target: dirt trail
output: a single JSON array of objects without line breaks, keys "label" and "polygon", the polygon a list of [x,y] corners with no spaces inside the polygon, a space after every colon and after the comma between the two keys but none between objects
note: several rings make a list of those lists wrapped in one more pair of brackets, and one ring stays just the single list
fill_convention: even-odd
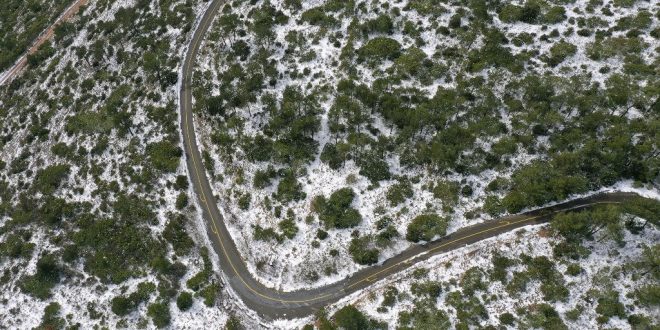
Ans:
[{"label": "dirt trail", "polygon": [[87,4],[89,0],[77,0],[69,6],[64,13],[37,38],[29,49],[17,60],[13,66],[3,73],[0,77],[0,86],[10,82],[27,65],[27,56],[36,52],[39,48],[43,44],[54,36],[54,29],[63,22],[68,20],[72,17],[77,14],[81,7]]}]

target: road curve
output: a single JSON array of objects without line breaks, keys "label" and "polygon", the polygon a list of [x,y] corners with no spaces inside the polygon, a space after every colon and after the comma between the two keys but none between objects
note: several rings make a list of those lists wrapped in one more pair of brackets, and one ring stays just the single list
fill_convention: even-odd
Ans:
[{"label": "road curve", "polygon": [[204,14],[194,32],[185,56],[182,68],[182,79],[180,89],[180,125],[189,178],[191,182],[206,223],[207,232],[219,259],[219,263],[228,283],[248,307],[267,319],[303,317],[312,314],[320,308],[358,290],[366,288],[375,282],[409,267],[432,256],[456,249],[524,226],[548,222],[555,213],[564,211],[584,209],[601,204],[617,204],[637,195],[630,193],[609,193],[596,195],[521,214],[504,217],[465,228],[426,245],[415,245],[378,265],[360,270],[353,275],[333,284],[314,289],[285,292],[266,287],[255,279],[249,271],[225,225],[206,174],[198,146],[193,123],[191,82],[194,69],[194,61],[203,39],[223,1],[213,0]]}]

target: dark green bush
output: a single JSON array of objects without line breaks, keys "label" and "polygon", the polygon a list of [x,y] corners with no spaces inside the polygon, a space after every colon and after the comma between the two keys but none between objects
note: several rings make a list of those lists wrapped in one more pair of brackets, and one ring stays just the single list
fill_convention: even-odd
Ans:
[{"label": "dark green bush", "polygon": [[283,178],[280,181],[277,188],[276,198],[280,201],[284,203],[288,202],[301,200],[305,198],[306,194],[302,190],[302,185],[298,181],[294,175],[292,171],[287,171]]},{"label": "dark green bush", "polygon": [[386,198],[390,203],[390,205],[394,206],[398,205],[402,203],[409,198],[413,197],[413,192],[411,184],[407,181],[403,181],[393,185],[389,188],[386,194]]},{"label": "dark green bush", "polygon": [[290,218],[280,221],[278,225],[281,231],[283,236],[289,239],[293,239],[296,235],[299,229],[296,225],[294,220]]},{"label": "dark green bush", "polygon": [[175,206],[178,210],[181,210],[185,208],[188,204],[188,197],[187,193],[183,192],[180,192],[176,199]]},{"label": "dark green bush", "polygon": [[152,319],[153,324],[158,328],[163,328],[170,324],[171,318],[169,307],[168,303],[164,302],[154,303],[149,305],[147,313]]},{"label": "dark green bush", "polygon": [[128,315],[135,307],[134,302],[130,299],[126,297],[120,296],[116,296],[111,301],[111,309],[114,314],[121,316]]},{"label": "dark green bush", "polygon": [[388,163],[381,158],[376,155],[377,154],[370,153],[361,158],[359,162],[360,169],[359,174],[364,176],[368,178],[374,184],[380,181],[390,179],[391,176]]},{"label": "dark green bush", "polygon": [[192,295],[190,292],[184,291],[178,296],[176,301],[177,305],[177,307],[182,311],[184,311],[189,310],[193,303]]},{"label": "dark green bush", "polygon": [[361,58],[373,60],[392,60],[397,58],[401,53],[401,46],[399,42],[393,39],[385,37],[377,37],[370,40],[363,46],[356,51]]},{"label": "dark green bush", "polygon": [[51,41],[47,41],[42,45],[38,49],[35,53],[28,54],[27,59],[28,64],[32,66],[38,66],[42,62],[55,54],[55,50],[52,46]]},{"label": "dark green bush", "polygon": [[182,151],[178,146],[169,141],[165,140],[164,141],[148,144],[146,150],[151,162],[155,169],[165,172],[175,172],[179,164]]},{"label": "dark green bush", "polygon": [[406,239],[413,242],[426,241],[431,241],[436,236],[441,236],[445,235],[448,224],[448,219],[439,216],[435,214],[423,214],[425,215],[420,215],[414,218],[408,226],[406,234]]},{"label": "dark green bush", "polygon": [[363,33],[368,34],[372,33],[391,34],[393,31],[394,25],[390,17],[385,14],[380,14],[377,18],[369,20],[362,24],[362,29]]},{"label": "dark green bush", "polygon": [[179,215],[171,216],[163,231],[163,236],[171,245],[177,255],[187,255],[191,250],[194,245],[194,241],[190,237],[186,229],[186,225],[187,219],[181,214],[177,214]]},{"label": "dark green bush", "polygon": [[561,63],[567,58],[575,54],[577,50],[577,46],[570,43],[563,41],[554,44],[550,49],[549,56],[545,60],[550,66],[554,67]]},{"label": "dark green bush", "polygon": [[59,283],[62,271],[62,269],[58,261],[54,255],[50,254],[44,254],[37,262],[36,269],[36,274],[22,278],[19,285],[22,291],[42,300],[50,297],[52,288]]},{"label": "dark green bush", "polygon": [[350,207],[355,196],[355,194],[351,188],[342,188],[332,193],[330,197],[326,202],[324,199],[319,199],[319,219],[324,222],[326,228],[336,228],[340,229],[353,227],[357,225],[361,222],[362,218],[358,211]]},{"label": "dark green bush", "polygon": [[35,177],[34,184],[35,189],[40,192],[44,194],[51,194],[59,187],[62,180],[66,178],[69,174],[70,170],[70,166],[65,164],[60,164],[56,165],[52,165],[46,168],[42,169],[38,171]]},{"label": "dark green bush", "polygon": [[254,176],[253,183],[254,187],[257,188],[262,189],[267,187],[270,186],[271,182],[276,176],[276,172],[272,166],[269,166],[267,170],[258,170],[256,171]]},{"label": "dark green bush", "polygon": [[349,246],[349,252],[356,263],[363,265],[369,265],[377,263],[379,255],[379,250],[375,248],[370,248],[371,242],[371,237],[365,235],[364,237],[352,239]]},{"label": "dark green bush", "polygon": [[336,325],[342,329],[349,330],[356,330],[369,329],[369,321],[365,315],[352,305],[347,305],[336,312],[333,316]]},{"label": "dark green bush", "polygon": [[301,16],[301,20],[310,24],[313,25],[325,27],[331,27],[337,25],[338,21],[334,17],[327,15],[321,7],[315,7],[303,12]]},{"label": "dark green bush", "polygon": [[255,225],[254,228],[254,239],[263,241],[274,240],[278,242],[282,242],[283,238],[272,228],[268,227],[264,228],[259,225]]},{"label": "dark green bush", "polygon": [[242,195],[241,196],[238,200],[238,205],[241,210],[245,210],[249,209],[251,200],[251,195],[250,193],[246,193]]}]

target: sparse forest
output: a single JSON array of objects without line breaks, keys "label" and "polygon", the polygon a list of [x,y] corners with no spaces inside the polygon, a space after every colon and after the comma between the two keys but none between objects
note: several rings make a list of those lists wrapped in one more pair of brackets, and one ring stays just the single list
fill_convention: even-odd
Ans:
[{"label": "sparse forest", "polygon": [[[648,0],[319,0],[227,0],[217,13],[194,62],[192,85],[182,84],[181,67],[192,33],[210,2],[195,0],[90,0],[77,15],[56,27],[53,37],[27,58],[27,67],[0,92],[0,328],[203,328],[248,329],[268,326],[310,329],[555,329],[590,328],[653,329],[658,327],[660,143],[660,5]],[[471,225],[601,191],[633,191],[643,196],[626,203],[556,214],[550,224],[518,230],[434,258],[410,268],[308,318],[272,324],[245,310],[225,281],[187,172],[179,122],[179,94],[183,86],[192,90],[195,129],[204,166],[225,223],[251,274],[266,286],[282,291],[314,288],[338,281],[364,268],[378,264],[408,248],[417,247]],[[0,73],[4,73],[72,2],[3,0],[0,4]]]}]

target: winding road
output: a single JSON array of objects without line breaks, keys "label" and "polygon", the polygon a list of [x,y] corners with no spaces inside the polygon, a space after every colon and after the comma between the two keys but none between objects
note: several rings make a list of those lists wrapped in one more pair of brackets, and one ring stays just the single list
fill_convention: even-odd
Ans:
[{"label": "winding road", "polygon": [[207,232],[219,259],[220,267],[224,273],[228,283],[248,307],[267,319],[304,317],[311,314],[324,306],[337,301],[347,295],[367,287],[375,282],[438,254],[444,253],[524,226],[548,222],[556,212],[584,209],[601,204],[616,204],[624,202],[637,194],[616,192],[596,195],[521,214],[501,218],[464,228],[445,237],[425,245],[415,245],[378,265],[360,270],[353,275],[333,284],[314,289],[285,292],[266,287],[254,278],[248,270],[223,220],[204,168],[194,129],[191,84],[195,59],[205,35],[223,2],[222,0],[213,0],[196,27],[183,63],[180,96],[180,125],[189,177],[206,221]]}]

